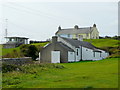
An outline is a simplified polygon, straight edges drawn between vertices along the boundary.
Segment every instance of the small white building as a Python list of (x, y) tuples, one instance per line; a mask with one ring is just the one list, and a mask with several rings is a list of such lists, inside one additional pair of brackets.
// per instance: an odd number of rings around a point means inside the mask
[(105, 58), (109, 56), (109, 53), (94, 46), (91, 43), (87, 42), (78, 40), (71, 39), (57, 36), (54, 36), (52, 39), (52, 43), (51, 43), (45, 47), (43, 49), (40, 53), (41, 55), (40, 54), (41, 58), (40, 56), (40, 62), (44, 63), (48, 62), (49, 63), (60, 63), (75, 62), (86, 60), (100, 60)]

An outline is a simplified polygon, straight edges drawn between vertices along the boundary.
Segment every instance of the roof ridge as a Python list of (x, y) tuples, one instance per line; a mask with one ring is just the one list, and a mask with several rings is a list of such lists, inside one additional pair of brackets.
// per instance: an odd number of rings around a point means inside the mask
[[(80, 29), (92, 28), (90, 27), (83, 27), (76, 29), (76, 30)], [(76, 28), (67, 28), (63, 29), (60, 30), (67, 30), (71, 29), (75, 30), (75, 29)]]

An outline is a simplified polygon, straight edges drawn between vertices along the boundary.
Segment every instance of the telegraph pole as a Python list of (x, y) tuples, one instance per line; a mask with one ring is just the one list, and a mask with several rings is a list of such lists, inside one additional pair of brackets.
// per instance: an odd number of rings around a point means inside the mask
[(8, 30), (7, 32), (8, 24), (8, 19), (5, 19), (5, 24), (6, 22), (5, 29), (5, 34), (6, 42), (7, 42)]

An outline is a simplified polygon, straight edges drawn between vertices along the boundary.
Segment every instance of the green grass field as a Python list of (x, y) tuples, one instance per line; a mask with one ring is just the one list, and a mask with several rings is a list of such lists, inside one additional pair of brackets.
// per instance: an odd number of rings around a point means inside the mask
[[(3, 80), (2, 85), (3, 83), (3, 88), (117, 88), (118, 86), (118, 58), (111, 58), (107, 59), (98, 61), (87, 61), (71, 63), (66, 63), (54, 64), (43, 65), (43, 66), (38, 64), (22, 66), (20, 67), (24, 69), (20, 71), (15, 71), (11, 72), (3, 73)], [(64, 68), (59, 68), (61, 67), (60, 65), (64, 66)], [(52, 67), (53, 66), (55, 67)]]
[(118, 42), (119, 44), (120, 42), (119, 40), (111, 39), (87, 39), (83, 41), (85, 41), (90, 42), (97, 47), (101, 47), (99, 48), (104, 47), (115, 47), (119, 46)]
[(30, 45), (40, 46), (39, 45), (42, 47), (49, 43), (50, 42), (44, 42), (42, 43), (34, 43)]
[[(22, 55), (22, 53), (20, 51), (20, 47), (16, 47), (18, 48), (2, 48), (2, 52), (1, 56), (3, 56), (7, 57), (5, 56), (9, 57), (9, 56), (15, 58), (23, 56)], [(37, 47), (41, 47), (45, 46), (48, 42), (44, 42), (46, 43), (39, 43), (29, 44), (31, 45), (35, 45)], [(17, 53), (17, 54), (13, 51), (15, 50)], [(8, 54), (9, 54), (10, 55), (8, 55)]]
[(0, 56), (2, 56), (2, 45), (0, 45)]
[(13, 50), (15, 50), (19, 52), (20, 52), (20, 48), (18, 47), (16, 48), (5, 48), (7, 49), (3, 48), (2, 51), (2, 55), (5, 55), (9, 53), (13, 53)]

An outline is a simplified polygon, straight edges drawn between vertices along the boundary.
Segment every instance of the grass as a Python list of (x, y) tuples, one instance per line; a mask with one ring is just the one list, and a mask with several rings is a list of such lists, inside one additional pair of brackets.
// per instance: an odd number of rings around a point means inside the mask
[(9, 53), (13, 53), (14, 49), (15, 50), (20, 53), (20, 48), (18, 47), (16, 48), (3, 48), (2, 50), (2, 54), (3, 56)]
[(69, 63), (51, 64), (42, 64), (28, 65), (22, 66), (20, 67), (24, 70), (19, 71), (15, 71), (11, 72), (3, 73), (3, 88), (117, 88), (118, 86), (118, 58), (111, 58), (107, 59), (98, 61), (92, 61)]
[(2, 56), (2, 45), (0, 45), (0, 56)]
[[(112, 52), (112, 57), (120, 57), (119, 54), (120, 50), (118, 49), (119, 45), (118, 43), (120, 43), (120, 41), (119, 40), (111, 39), (90, 39), (92, 40), (88, 39), (87, 40), (83, 40), (89, 42), (90, 42), (97, 47), (104, 49), (110, 52), (111, 54)], [(4, 49), (3, 47), (2, 52), (2, 56), (9, 57), (9, 56), (14, 57), (19, 57), (23, 56), (21, 52), (20, 54), (20, 47), (18, 47), (16, 48)], [(50, 42), (44, 42), (42, 43), (34, 43), (30, 45), (35, 45), (38, 49), (44, 46)], [(16, 50), (17, 54), (14, 53), (14, 50)]]
[(90, 39), (92, 40), (88, 39), (83, 41), (91, 42), (94, 46), (95, 46), (107, 51), (111, 54), (110, 55), (109, 57), (115, 57), (120, 58), (120, 41), (119, 40), (111, 39)]
[(34, 43), (30, 45), (40, 46), (39, 45), (42, 47), (49, 43), (50, 42), (44, 42), (42, 43)]
[(119, 46), (118, 42), (119, 44), (120, 42), (119, 40), (111, 39), (87, 39), (83, 41), (85, 41), (90, 42), (97, 47), (101, 48), (102, 47), (118, 47)]
[[(21, 52), (20, 51), (20, 47), (16, 47), (18, 48), (2, 48), (2, 54), (0, 54), (0, 56), (7, 57), (14, 57), (12, 58), (22, 57), (23, 56)], [(39, 48), (44, 46), (48, 43), (50, 42), (47, 42), (43, 43), (37, 43), (31, 44), (29, 45), (34, 45), (38, 48)], [(17, 52), (14, 52), (15, 51)]]

